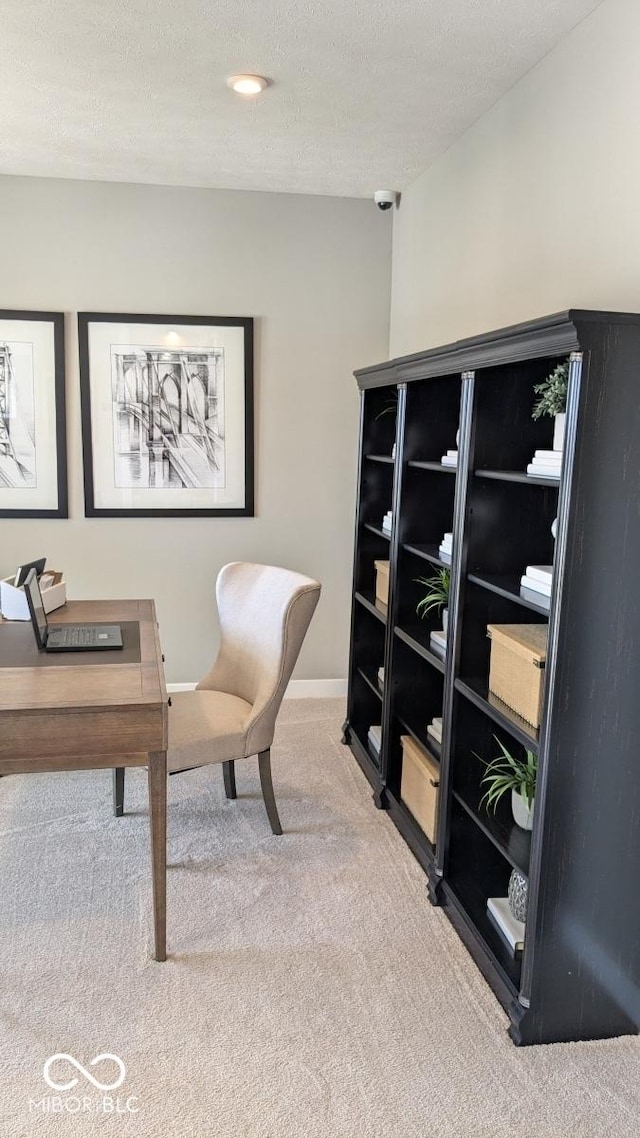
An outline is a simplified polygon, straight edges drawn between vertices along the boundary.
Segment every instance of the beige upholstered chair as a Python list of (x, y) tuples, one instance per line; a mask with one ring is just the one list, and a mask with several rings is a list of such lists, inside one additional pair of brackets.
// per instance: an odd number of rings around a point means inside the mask
[[(221, 631), (220, 650), (213, 666), (194, 691), (173, 694), (169, 711), (168, 770), (172, 774), (206, 764), (222, 763), (227, 798), (236, 798), (234, 761), (257, 755), (263, 796), (273, 834), (282, 834), (272, 786), (270, 756), (277, 714), (320, 594), (319, 582), (283, 568), (236, 562), (223, 567), (217, 578), (216, 593)], [(119, 768), (114, 779), (114, 813), (123, 814), (124, 770)]]

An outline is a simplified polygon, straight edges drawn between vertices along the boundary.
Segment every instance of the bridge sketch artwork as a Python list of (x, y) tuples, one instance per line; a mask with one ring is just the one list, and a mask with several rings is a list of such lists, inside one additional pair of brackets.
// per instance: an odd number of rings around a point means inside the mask
[(33, 361), (33, 343), (0, 340), (0, 487), (13, 490), (32, 489), (37, 486), (36, 466), (35, 411)]
[(82, 312), (78, 314), (81, 409), (86, 517), (177, 517), (254, 516), (253, 415), (253, 318), (241, 317)]
[(155, 346), (111, 345), (111, 382), (114, 454), (114, 486), (119, 489), (212, 489), (225, 487), (225, 423), (224, 406), (225, 360), (223, 348), (199, 348), (171, 349)]

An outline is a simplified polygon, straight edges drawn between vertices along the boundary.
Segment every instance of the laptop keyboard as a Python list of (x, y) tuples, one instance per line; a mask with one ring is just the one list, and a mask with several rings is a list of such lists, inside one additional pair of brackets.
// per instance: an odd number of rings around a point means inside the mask
[(86, 647), (95, 644), (96, 640), (96, 634), (94, 629), (79, 627), (66, 629), (64, 641), (68, 645), (78, 647)]

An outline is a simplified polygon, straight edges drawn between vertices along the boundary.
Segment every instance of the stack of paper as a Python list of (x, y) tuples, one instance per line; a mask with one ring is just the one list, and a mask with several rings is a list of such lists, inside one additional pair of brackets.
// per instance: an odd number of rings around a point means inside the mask
[(389, 536), (391, 535), (392, 523), (392, 519), (393, 515), (390, 509), (384, 517), (381, 528), (382, 528), (382, 532)]
[(384, 688), (384, 671), (385, 673), (384, 667), (380, 666), (382, 667), (378, 668), (377, 675), (378, 684), (380, 688)]
[(550, 604), (552, 581), (553, 567), (542, 565), (528, 565), (520, 583), (520, 593), (525, 599), (532, 600), (548, 608)]
[(439, 745), (441, 745), (442, 739), (442, 717), (434, 717), (429, 725), (427, 725), (427, 734)]
[(432, 631), (430, 635), (430, 651), (441, 659), (444, 659), (446, 654), (447, 639), (444, 630)]
[(562, 450), (536, 450), (532, 461), (527, 467), (527, 474), (540, 477), (547, 477), (560, 478), (561, 474), (562, 454)]
[(446, 455), (442, 455), (441, 462), (442, 466), (457, 467), (458, 453), (457, 449), (455, 450), (447, 450)]
[(442, 561), (447, 564), (451, 564), (452, 556), (452, 550), (453, 532), (449, 532), (444, 534), (442, 541), (439, 547), (439, 556)]

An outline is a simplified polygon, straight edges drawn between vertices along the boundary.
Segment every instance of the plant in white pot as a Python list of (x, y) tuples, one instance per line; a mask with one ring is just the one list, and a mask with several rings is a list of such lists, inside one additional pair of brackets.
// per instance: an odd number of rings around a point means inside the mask
[(532, 413), (532, 419), (538, 419), (544, 416), (553, 416), (555, 421), (554, 428), (553, 451), (562, 451), (564, 440), (569, 369), (568, 360), (555, 368), (544, 381), (534, 387), (534, 392), (539, 396)]
[(511, 792), (511, 804), (514, 820), (522, 829), (532, 830), (537, 773), (537, 758), (532, 751), (526, 750), (526, 760), (512, 755), (500, 740), (494, 736), (501, 753), (494, 759), (484, 764), (486, 769), (481, 784), (487, 788), (479, 804), (494, 813), (498, 803), (505, 793)]
[(427, 578), (422, 577), (414, 580), (419, 584), (425, 586), (427, 591), (416, 607), (416, 613), (422, 620), (432, 611), (442, 611), (443, 632), (447, 635), (448, 620), (448, 606), (450, 590), (451, 574), (449, 568), (441, 567), (433, 575)]

